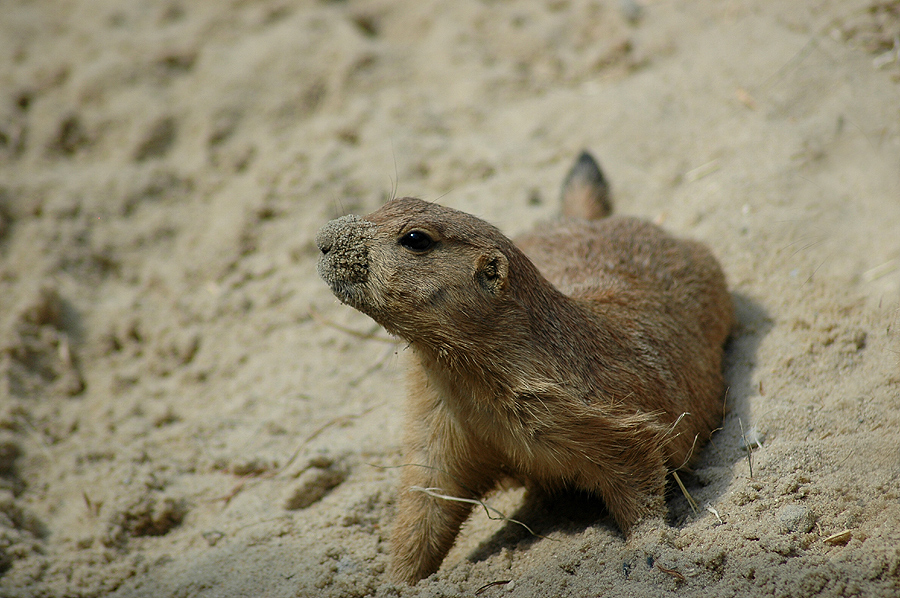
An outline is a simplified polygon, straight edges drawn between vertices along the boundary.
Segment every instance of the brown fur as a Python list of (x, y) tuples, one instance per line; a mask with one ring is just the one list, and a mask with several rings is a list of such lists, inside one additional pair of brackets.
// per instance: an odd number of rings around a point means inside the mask
[[(393, 537), (393, 576), (410, 583), (437, 571), (472, 505), (435, 498), (409, 488), (437, 488), (442, 494), (479, 499), (502, 478), (510, 475), (537, 489), (580, 488), (600, 496), (623, 531), (662, 511), (666, 471), (687, 465), (722, 418), (722, 346), (732, 325), (732, 305), (721, 269), (709, 251), (699, 243), (672, 238), (657, 227), (633, 218), (567, 219), (542, 227), (512, 244), (498, 229), (471, 215), (416, 199), (396, 199), (363, 219), (351, 215), (325, 224), (316, 239), (322, 253), (318, 271), (342, 301), (360, 310), (411, 345), (414, 363), (410, 369), (405, 460)], [(566, 211), (587, 216), (609, 213), (609, 203), (602, 176), (578, 174), (576, 165), (564, 188)], [(585, 181), (605, 188), (586, 191), (605, 201), (605, 207), (579, 208), (571, 189), (583, 194)], [(403, 245), (410, 230), (427, 235), (434, 243), (421, 252)]]

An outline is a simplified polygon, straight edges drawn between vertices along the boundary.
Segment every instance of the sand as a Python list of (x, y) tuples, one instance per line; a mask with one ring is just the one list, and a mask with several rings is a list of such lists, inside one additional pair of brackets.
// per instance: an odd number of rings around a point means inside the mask
[[(734, 1), (567, 0), (527, 1), (212, 1), (5, 2), (0, 19), (0, 597), (458, 596), (899, 596), (900, 586), (900, 4), (896, 0)], [(617, 212), (641, 216), (709, 244), (728, 274), (741, 323), (727, 350), (728, 414), (685, 483), (698, 511), (676, 490), (668, 501), (671, 529), (624, 538), (596, 500), (566, 496), (538, 505), (518, 489), (497, 490), (486, 503), (534, 530), (475, 511), (439, 572), (411, 588), (387, 579), (389, 534), (399, 473), (404, 349), (364, 316), (337, 302), (315, 273), (315, 230), (335, 215), (371, 212), (392, 195), (414, 195), (477, 214), (514, 235), (557, 213), (560, 179), (583, 147), (597, 155), (612, 183)]]

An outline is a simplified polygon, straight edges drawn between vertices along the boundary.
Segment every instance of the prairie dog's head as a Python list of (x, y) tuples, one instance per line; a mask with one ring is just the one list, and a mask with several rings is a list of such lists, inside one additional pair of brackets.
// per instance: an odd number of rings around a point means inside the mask
[(511, 242), (495, 227), (469, 214), (413, 198), (403, 198), (392, 201), (365, 217), (345, 216), (325, 224), (317, 233), (316, 242), (321, 252), (317, 271), (341, 301), (369, 315), (390, 332), (410, 341), (453, 331), (475, 333), (490, 322), (492, 311), (506, 297), (509, 285), (509, 256), (515, 249)]

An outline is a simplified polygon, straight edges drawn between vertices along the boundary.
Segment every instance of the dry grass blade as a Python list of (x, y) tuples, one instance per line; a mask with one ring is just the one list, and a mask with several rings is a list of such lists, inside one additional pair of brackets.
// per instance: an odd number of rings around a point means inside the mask
[(711, 513), (716, 517), (720, 524), (724, 524), (724, 522), (716, 509), (709, 505), (705, 507), (707, 511)]
[(399, 342), (397, 339), (381, 336), (375, 333), (365, 333), (343, 326), (332, 321), (327, 318), (310, 306), (308, 310), (310, 317), (318, 323), (335, 329), (360, 339), (395, 344)]
[(863, 273), (862, 277), (865, 282), (871, 282), (892, 273), (898, 269), (900, 269), (900, 259), (895, 258), (868, 270)]
[(389, 346), (382, 356), (377, 361), (358, 376), (350, 380), (347, 384), (351, 387), (356, 387), (364, 380), (373, 373), (383, 367), (384, 365), (392, 355), (396, 354), (396, 346)]
[(672, 471), (672, 475), (688, 502), (692, 510), (695, 515), (699, 514), (699, 507), (682, 482), (676, 471)]
[(718, 160), (714, 160), (693, 169), (685, 173), (683, 178), (688, 183), (697, 181), (716, 172), (720, 167)]
[(493, 581), (486, 584), (477, 589), (474, 593), (475, 595), (479, 595), (489, 588), (497, 586), (505, 585), (511, 583), (512, 580), (496, 580), (498, 581)]
[(296, 459), (305, 446), (328, 429), (333, 426), (342, 424), (364, 416), (382, 405), (384, 403), (379, 403), (359, 413), (340, 416), (331, 419), (323, 424), (304, 439), (284, 464), (279, 468), (259, 474), (249, 474), (244, 476), (229, 493), (223, 496), (215, 498), (210, 502), (223, 501), (227, 505), (245, 486), (248, 481), (252, 478), (258, 480), (274, 478), (286, 470)]
[(739, 417), (739, 423), (741, 430), (741, 434), (745, 444), (748, 448), (747, 454), (748, 456), (749, 476), (752, 480), (753, 477), (752, 462), (752, 450), (749, 450), (750, 444), (747, 439), (743, 425), (741, 420)]
[(452, 496), (441, 493), (441, 489), (437, 488), (425, 488), (417, 486), (412, 486), (407, 490), (417, 492), (421, 492), (436, 499), (479, 505), (484, 509), (487, 517), (492, 520), (501, 520), (519, 525), (526, 529), (530, 534), (541, 539), (554, 540), (554, 539), (539, 534), (535, 532), (526, 524), (522, 522), (508, 517), (498, 510), (488, 505), (483, 501), (479, 499), (472, 499)]
[(685, 581), (685, 576), (679, 572), (673, 569), (668, 569), (662, 566), (657, 563), (656, 566), (659, 570), (675, 578), (679, 581)]
[(304, 439), (284, 465), (273, 472), (272, 477), (279, 474), (288, 468), (296, 459), (304, 446), (316, 438), (330, 427), (352, 421), (366, 415), (385, 403), (379, 403), (366, 409), (359, 413), (340, 416), (334, 418), (323, 424)]
[(833, 534), (825, 538), (823, 542), (830, 545), (842, 545), (848, 543), (852, 536), (851, 530), (843, 530), (843, 531)]

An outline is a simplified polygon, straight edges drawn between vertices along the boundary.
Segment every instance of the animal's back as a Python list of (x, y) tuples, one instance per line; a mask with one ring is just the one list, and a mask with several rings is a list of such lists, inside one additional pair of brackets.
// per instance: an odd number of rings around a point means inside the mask
[(708, 249), (698, 242), (672, 237), (657, 226), (635, 218), (620, 216), (611, 216), (599, 220), (565, 219), (539, 228), (516, 239), (516, 244), (555, 287), (567, 295), (594, 303), (600, 308), (605, 304), (643, 309), (677, 321), (679, 325), (700, 335), (712, 346), (720, 346), (728, 336), (733, 320), (732, 306), (724, 275), (717, 261)]

